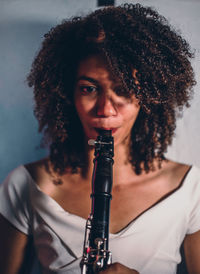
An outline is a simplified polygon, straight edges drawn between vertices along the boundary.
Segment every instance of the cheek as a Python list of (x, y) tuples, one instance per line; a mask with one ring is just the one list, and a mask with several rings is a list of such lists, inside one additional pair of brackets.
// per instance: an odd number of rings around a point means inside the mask
[(124, 120), (128, 122), (129, 123), (133, 123), (136, 119), (139, 113), (140, 109), (140, 107), (136, 106), (128, 108), (124, 111)]
[(79, 116), (79, 118), (84, 111), (84, 108), (80, 101), (81, 100), (75, 100), (75, 107), (77, 112)]
[(83, 121), (88, 115), (89, 117), (92, 112), (93, 107), (94, 109), (94, 103), (88, 100), (85, 100), (84, 96), (83, 98), (79, 97), (80, 98), (75, 98), (75, 107), (77, 112), (80, 119), (81, 120)]
[(87, 109), (87, 105), (83, 102), (85, 101), (80, 98), (81, 97), (76, 96), (74, 101), (77, 112), (79, 115), (80, 117), (82, 113), (83, 114), (87, 111), (86, 107)]

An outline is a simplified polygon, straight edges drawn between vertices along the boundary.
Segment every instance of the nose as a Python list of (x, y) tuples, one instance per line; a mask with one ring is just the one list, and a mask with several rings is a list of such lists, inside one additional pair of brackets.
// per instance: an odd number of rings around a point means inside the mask
[(105, 94), (101, 94), (98, 99), (97, 102), (96, 108), (97, 110), (97, 116), (104, 117), (115, 116), (117, 113), (114, 102), (113, 103), (112, 98)]

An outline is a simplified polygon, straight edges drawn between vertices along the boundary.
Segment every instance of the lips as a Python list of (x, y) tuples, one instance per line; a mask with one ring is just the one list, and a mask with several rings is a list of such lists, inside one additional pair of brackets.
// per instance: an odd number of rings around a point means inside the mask
[(98, 134), (100, 134), (101, 130), (111, 130), (112, 131), (112, 135), (116, 132), (118, 128), (103, 128), (105, 127), (97, 128), (95, 126), (94, 130), (95, 128), (95, 132), (96, 130)]

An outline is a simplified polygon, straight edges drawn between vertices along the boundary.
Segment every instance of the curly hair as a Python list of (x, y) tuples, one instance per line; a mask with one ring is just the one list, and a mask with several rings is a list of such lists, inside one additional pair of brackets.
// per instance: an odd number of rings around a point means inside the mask
[[(83, 17), (75, 17), (64, 21), (52, 29), (46, 34), (41, 48), (32, 64), (32, 68), (27, 78), (29, 86), (34, 86), (35, 106), (34, 112), (39, 123), (39, 132), (44, 132), (42, 144), (50, 147), (50, 158), (55, 170), (62, 174), (68, 167), (74, 172), (85, 166), (84, 133), (74, 105), (74, 88), (76, 73), (80, 60), (90, 55), (99, 53), (104, 55), (108, 63), (110, 70), (122, 81), (123, 88), (116, 91), (117, 95), (128, 97), (134, 94), (139, 101), (141, 108), (131, 133), (131, 138), (129, 159), (136, 173), (140, 174), (143, 169), (147, 172), (154, 169), (154, 160), (158, 158), (159, 166), (163, 159), (168, 146), (172, 141), (176, 124), (177, 114), (181, 114), (184, 106), (189, 107), (189, 101), (193, 92), (193, 87), (196, 83), (190, 60), (194, 55), (185, 39), (181, 37), (180, 33), (174, 29), (164, 17), (160, 15), (153, 8), (144, 7), (139, 4), (127, 4), (117, 7), (106, 7), (95, 11)], [(138, 72), (133, 76), (133, 68)]]

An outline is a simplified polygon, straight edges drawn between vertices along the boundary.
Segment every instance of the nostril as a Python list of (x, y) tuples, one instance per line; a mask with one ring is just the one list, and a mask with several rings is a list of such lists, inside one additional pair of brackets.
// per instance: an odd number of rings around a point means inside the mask
[(116, 112), (115, 108), (111, 105), (106, 105), (99, 107), (97, 110), (97, 114), (98, 116), (102, 116), (106, 117), (115, 115), (116, 113)]

